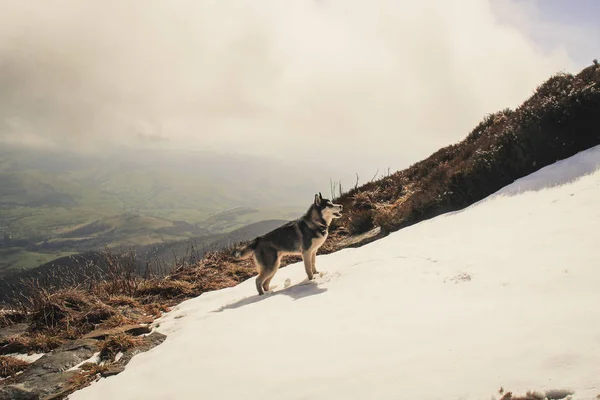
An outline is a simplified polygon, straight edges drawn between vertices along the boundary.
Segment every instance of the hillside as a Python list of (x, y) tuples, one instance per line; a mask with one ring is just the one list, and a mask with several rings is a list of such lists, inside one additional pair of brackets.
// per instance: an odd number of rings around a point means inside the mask
[(307, 282), (301, 262), (288, 266), (274, 277), (275, 290), (264, 297), (256, 296), (253, 280), (186, 301), (155, 322), (156, 331), (169, 335), (167, 342), (134, 358), (120, 375), (100, 381), (68, 397), (72, 400), (197, 398), (300, 399), (430, 398), (490, 399), (501, 387), (519, 394), (532, 390), (542, 393), (574, 393), (573, 399), (591, 399), (600, 394), (598, 371), (600, 318), (594, 308), (600, 301), (600, 272), (597, 267), (596, 233), (600, 227), (600, 145), (521, 179), (481, 202), (457, 213), (450, 213), (413, 226), (358, 249), (348, 249), (316, 259), (322, 275), (313, 282)]
[[(546, 276), (547, 270), (534, 259), (535, 253), (543, 260), (563, 260), (564, 255), (555, 239), (565, 240), (564, 248), (580, 249), (583, 253), (575, 253), (575, 261), (589, 252), (589, 241), (580, 239), (574, 247), (570, 246), (577, 236), (590, 237), (592, 230), (579, 231), (598, 222), (597, 216), (589, 203), (597, 188), (593, 185), (572, 193), (580, 193), (568, 201), (563, 201), (564, 192), (552, 192), (556, 197), (548, 204), (549, 199), (543, 196), (547, 191), (539, 191), (541, 198), (530, 198), (535, 192), (509, 197), (495, 197), (499, 212), (470, 212), (474, 210), (486, 210), (485, 202), (464, 212), (457, 213), (409, 227), (444, 213), (455, 212), (484, 199), (522, 177), (538, 170), (530, 179), (538, 180), (535, 187), (543, 188), (564, 183), (583, 174), (597, 171), (597, 148), (576, 157), (592, 157), (583, 171), (577, 168), (557, 179), (552, 169), (539, 170), (559, 160), (574, 156), (579, 152), (600, 144), (600, 67), (591, 66), (575, 76), (564, 74), (554, 76), (538, 88), (532, 97), (515, 110), (507, 110), (488, 116), (461, 142), (447, 147), (404, 170), (394, 173), (342, 194), (337, 201), (344, 204), (344, 216), (331, 227), (329, 238), (321, 249), (318, 264), (337, 259), (341, 262), (324, 266), (329, 273), (324, 279), (338, 279), (334, 272), (359, 262), (363, 258), (364, 263), (351, 268), (362, 271), (345, 281), (353, 288), (344, 290), (338, 304), (355, 304), (349, 299), (378, 296), (382, 288), (390, 286), (381, 297), (387, 298), (395, 293), (405, 293), (429, 303), (411, 288), (421, 288), (428, 296), (440, 289), (440, 286), (403, 286), (400, 292), (398, 284), (414, 278), (415, 283), (426, 283), (431, 276), (412, 275), (404, 277), (388, 271), (381, 272), (390, 280), (370, 281), (369, 271), (380, 264), (386, 270), (388, 264), (402, 261), (404, 256), (416, 269), (428, 267), (440, 272), (437, 268), (465, 269), (447, 278), (461, 285), (469, 277), (474, 283), (481, 273), (484, 278), (482, 284), (498, 283), (499, 276), (491, 273), (497, 269), (511, 274), (511, 282), (519, 282), (519, 273), (524, 273), (523, 286), (515, 285), (517, 292), (525, 296), (530, 292), (538, 294), (529, 272), (529, 261), (534, 266), (530, 269), (539, 276)], [(256, 274), (251, 260), (233, 260), (227, 251), (208, 252), (203, 259), (195, 265), (176, 265), (168, 276), (144, 278), (131, 274), (129, 254), (112, 257), (113, 274), (101, 282), (90, 282), (89, 286), (77, 286), (57, 291), (36, 290), (31, 298), (16, 298), (13, 311), (0, 315), (0, 326), (5, 325), (9, 328), (19, 321), (23, 330), (15, 337), (0, 343), (0, 353), (19, 351), (47, 352), (53, 348), (59, 354), (85, 336), (100, 330), (143, 323), (187, 299), (209, 292), (237, 285)], [(105, 366), (78, 371), (54, 373), (63, 381), (44, 393), (67, 393), (94, 380), (97, 374), (108, 376), (119, 372), (130, 358), (120, 362), (110, 362)], [(207, 306), (229, 306), (225, 313), (216, 315), (224, 316), (236, 306), (226, 304), (237, 299), (228, 298), (230, 293), (240, 293), (250, 282), (238, 287), (205, 295), (194, 301), (205, 301)], [(146, 339), (139, 339), (146, 344), (140, 345), (132, 335), (115, 335), (122, 343), (116, 347), (126, 354), (135, 353), (138, 345), (147, 350)], [(319, 296), (304, 292), (305, 287), (288, 289), (291, 297), (310, 303), (325, 293), (319, 286), (309, 285)], [(96, 346), (115, 346), (112, 335), (104, 335), (86, 349), (86, 357), (77, 356), (78, 363), (91, 356)], [(257, 332), (264, 324), (276, 324), (275, 328), (292, 322), (283, 316), (248, 326), (248, 333)], [(571, 226), (569, 220), (559, 216), (570, 216), (572, 211), (575, 221), (584, 218), (579, 212), (589, 212), (588, 225)], [(323, 255), (352, 247), (358, 247), (377, 239), (381, 239), (365, 248), (364, 257), (357, 250), (349, 250), (328, 256)], [(394, 250), (382, 249), (381, 260), (372, 257), (367, 249), (379, 249), (387, 242)], [(237, 296), (244, 309), (254, 310), (262, 304), (248, 304), (245, 294)], [(514, 248), (522, 251), (523, 257), (509, 258), (513, 251), (512, 236), (521, 238)], [(296, 280), (297, 267), (280, 271), (279, 279), (287, 276)], [(588, 273), (589, 261), (593, 259), (588, 257), (582, 265), (583, 270), (568, 276), (581, 276)], [(491, 286), (469, 285), (483, 296)], [(518, 391), (523, 382), (513, 378), (498, 385), (513, 383)], [(558, 287), (548, 285), (545, 297), (558, 293)], [(364, 281), (370, 290), (355, 292), (360, 285), (354, 281)], [(296, 256), (283, 259), (283, 266), (298, 261)], [(434, 226), (440, 233), (421, 230), (431, 224), (439, 224)], [(323, 329), (316, 329), (321, 333), (315, 345), (320, 345), (324, 342)], [(212, 314), (198, 315), (198, 320), (213, 319)], [(206, 333), (199, 328), (193, 333), (196, 339)], [(233, 343), (241, 353), (253, 351)], [(449, 295), (448, 288), (447, 281), (441, 290), (444, 296)], [(272, 296), (276, 302), (285, 301), (286, 296)], [(536, 216), (522, 215), (521, 206)], [(278, 355), (284, 354), (287, 347), (274, 349)], [(318, 359), (318, 354), (305, 351), (304, 355)], [(449, 324), (447, 329), (459, 331), (460, 326)], [(513, 184), (506, 193), (520, 192)], [(410, 253), (411, 249), (420, 249), (428, 254)], [(426, 309), (426, 316), (436, 316), (432, 309)], [(581, 165), (582, 158), (575, 158), (576, 162), (567, 165)], [(586, 287), (580, 296), (592, 296)], [(487, 398), (495, 388), (485, 387)], [(394, 309), (380, 318), (386, 321)], [(430, 297), (444, 302), (448, 297)], [(313, 306), (310, 312), (319, 312), (319, 306)], [(539, 204), (543, 217), (534, 210)], [(514, 233), (524, 232), (530, 236), (521, 237)], [(412, 311), (405, 307), (398, 309), (404, 313)], [(394, 298), (397, 305), (406, 298)], [(479, 383), (495, 383), (482, 378)], [(490, 332), (480, 329), (481, 337)], [(519, 199), (524, 199), (523, 203), (509, 203)], [(544, 230), (545, 221), (552, 230)], [(492, 223), (480, 224), (488, 218)], [(561, 233), (555, 238), (549, 235), (553, 233)], [(331, 308), (343, 315), (345, 311)], [(400, 323), (396, 328), (408, 328)], [(67, 378), (76, 380), (65, 384)], [(563, 233), (567, 231), (573, 232), (571, 236)], [(465, 299), (474, 300), (465, 293)], [(328, 301), (336, 303), (335, 296)], [(532, 385), (539, 381), (532, 378)], [(539, 174), (551, 174), (549, 178)], [(344, 276), (340, 275), (340, 282), (344, 281)], [(465, 303), (449, 303), (459, 306)], [(389, 234), (402, 228), (399, 233)], [(596, 172), (591, 180), (598, 178)], [(307, 316), (299, 314), (300, 320)], [(522, 297), (527, 302), (533, 299)], [(574, 301), (581, 298), (578, 293)], [(317, 379), (312, 375), (306, 379)], [(491, 235), (497, 229), (498, 235)], [(525, 248), (531, 242), (532, 248)], [(506, 312), (502, 317), (510, 317)], [(508, 319), (516, 323), (521, 321)]]
[(441, 149), (426, 159), (382, 179), (346, 193), (338, 200), (350, 211), (338, 224), (344, 232), (359, 233), (378, 225), (390, 232), (445, 212), (458, 210), (476, 202), (518, 179), (558, 160), (566, 158), (600, 143), (600, 66), (594, 65), (582, 70), (578, 75), (560, 74), (554, 76), (540, 86), (530, 98), (514, 110), (507, 109), (487, 116), (463, 141)]

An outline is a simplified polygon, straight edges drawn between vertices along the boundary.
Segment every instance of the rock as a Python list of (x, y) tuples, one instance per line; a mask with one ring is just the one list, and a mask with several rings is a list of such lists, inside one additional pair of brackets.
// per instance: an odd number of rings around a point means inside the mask
[(103, 373), (102, 374), (103, 377), (107, 377), (116, 375), (124, 371), (125, 369), (125, 365), (114, 365), (116, 366), (111, 366), (108, 370)]
[[(68, 369), (91, 357), (97, 350), (96, 346), (97, 341), (90, 339), (81, 339), (66, 344), (45, 355), (38, 360), (31, 364), (29, 368), (15, 378), (17, 385), (11, 385), (7, 386), (7, 390), (19, 390), (22, 392), (37, 396), (32, 398), (40, 398), (44, 399), (64, 390), (65, 383), (72, 377), (80, 372), (77, 371), (68, 371)], [(22, 397), (26, 400), (30, 397)]]
[(562, 389), (553, 389), (555, 390), (550, 390), (545, 393), (545, 397), (549, 400), (558, 400), (566, 398), (566, 397), (574, 394), (574, 392), (570, 390)]
[[(68, 371), (73, 367), (92, 357), (98, 350), (97, 346), (98, 341), (91, 338), (86, 338), (70, 342), (45, 355), (35, 362), (21, 374), (14, 378), (15, 383), (3, 387), (0, 391), (0, 400), (55, 400), (62, 399), (77, 389), (69, 380), (82, 372), (78, 370)], [(135, 355), (149, 350), (163, 342), (167, 336), (157, 332), (141, 338), (141, 344), (129, 350), (125, 351), (122, 357), (106, 371), (102, 373), (103, 377), (115, 375), (123, 371), (126, 365)], [(114, 332), (134, 332), (138, 329), (145, 331), (150, 328), (137, 325), (122, 327)], [(104, 335), (112, 334), (112, 330), (108, 334), (106, 329)]]
[(147, 336), (143, 337), (142, 344), (125, 352), (123, 356), (119, 361), (118, 365), (125, 365), (136, 355), (140, 353), (145, 352), (159, 345), (166, 339), (166, 335), (162, 334), (158, 332), (154, 332)]
[(147, 325), (131, 324), (113, 328), (103, 329), (98, 329), (87, 334), (82, 338), (87, 339), (95, 339), (102, 340), (109, 336), (118, 334), (122, 333), (126, 333), (134, 336), (138, 336), (143, 334), (147, 334), (151, 332), (151, 328)]
[(335, 246), (340, 249), (350, 247), (357, 248), (355, 247), (360, 247), (381, 238), (385, 236), (380, 226), (364, 233), (350, 236), (339, 241)]
[(0, 388), (0, 400), (38, 400), (41, 398), (36, 394), (23, 388), (22, 385), (8, 385)]

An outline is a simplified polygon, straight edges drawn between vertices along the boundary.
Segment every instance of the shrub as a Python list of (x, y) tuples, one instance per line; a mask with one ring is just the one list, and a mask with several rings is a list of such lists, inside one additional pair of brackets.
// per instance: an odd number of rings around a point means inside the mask
[(374, 227), (374, 210), (364, 210), (353, 214), (350, 218), (349, 223), (350, 234), (358, 234), (363, 233), (368, 231)]

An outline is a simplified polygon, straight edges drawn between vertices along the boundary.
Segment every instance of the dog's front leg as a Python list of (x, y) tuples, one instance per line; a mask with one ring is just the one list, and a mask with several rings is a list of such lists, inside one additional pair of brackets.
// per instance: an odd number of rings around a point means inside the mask
[(313, 273), (312, 260), (312, 256), (310, 251), (302, 252), (302, 256), (306, 272), (309, 280), (313, 280)]
[(318, 274), (318, 272), (316, 269), (316, 256), (317, 250), (316, 250), (312, 252), (311, 257), (312, 271), (314, 275)]

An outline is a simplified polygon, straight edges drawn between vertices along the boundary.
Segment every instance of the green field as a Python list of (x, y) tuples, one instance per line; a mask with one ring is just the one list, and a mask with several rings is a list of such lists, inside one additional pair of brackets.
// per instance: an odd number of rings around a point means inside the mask
[(14, 247), (16, 248), (4, 248), (0, 249), (0, 270), (5, 274), (9, 274), (14, 272), (18, 272), (24, 269), (29, 269), (38, 265), (46, 263), (58, 258), (74, 254), (73, 252), (34, 252), (28, 251), (22, 248)]

